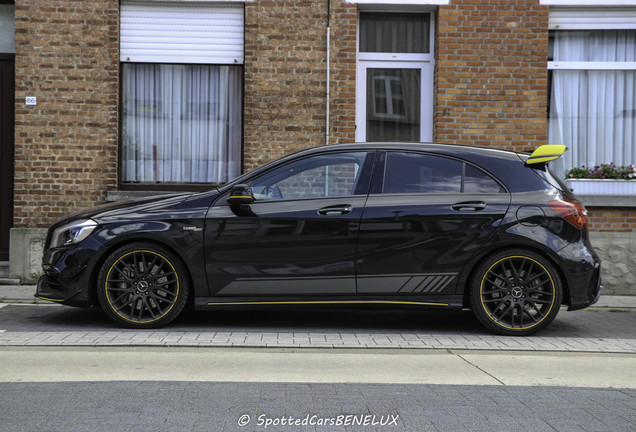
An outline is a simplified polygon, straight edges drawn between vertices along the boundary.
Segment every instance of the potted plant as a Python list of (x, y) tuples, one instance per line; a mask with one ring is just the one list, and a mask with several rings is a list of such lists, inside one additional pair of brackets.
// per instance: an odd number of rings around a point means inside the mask
[(577, 194), (586, 195), (636, 195), (636, 169), (634, 165), (629, 165), (619, 166), (612, 162), (590, 167), (583, 166), (571, 169), (566, 175), (566, 181), (571, 189)]

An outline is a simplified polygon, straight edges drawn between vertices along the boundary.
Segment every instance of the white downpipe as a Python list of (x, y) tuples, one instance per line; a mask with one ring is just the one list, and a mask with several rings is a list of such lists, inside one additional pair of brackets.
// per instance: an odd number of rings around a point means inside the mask
[(327, 26), (327, 32), (326, 63), (326, 138), (326, 145), (330, 145), (330, 26)]

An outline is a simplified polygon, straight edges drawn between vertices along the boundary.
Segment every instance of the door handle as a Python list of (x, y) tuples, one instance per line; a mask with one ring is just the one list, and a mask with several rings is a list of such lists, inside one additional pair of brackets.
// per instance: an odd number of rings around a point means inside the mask
[(352, 205), (336, 205), (322, 208), (318, 210), (318, 214), (327, 216), (334, 215), (342, 215), (350, 213), (352, 210)]
[(463, 202), (452, 205), (452, 209), (458, 211), (477, 211), (485, 209), (487, 204), (484, 202), (470, 201), (472, 202)]

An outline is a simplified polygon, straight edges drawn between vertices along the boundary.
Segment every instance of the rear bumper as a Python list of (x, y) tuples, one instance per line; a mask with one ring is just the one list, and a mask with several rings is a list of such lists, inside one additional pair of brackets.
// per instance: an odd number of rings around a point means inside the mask
[(569, 306), (568, 310), (573, 311), (583, 309), (592, 305), (598, 301), (602, 290), (601, 277), (601, 261), (587, 238), (583, 237), (579, 241), (571, 243), (567, 246), (558, 252), (558, 259), (556, 263), (560, 268), (562, 276), (565, 278), (565, 289), (562, 303)]
[(590, 281), (587, 287), (582, 287), (573, 291), (571, 294), (571, 301), (568, 310), (573, 311), (583, 309), (597, 303), (600, 297), (603, 287), (601, 282), (600, 269), (600, 263), (597, 263), (591, 275)]

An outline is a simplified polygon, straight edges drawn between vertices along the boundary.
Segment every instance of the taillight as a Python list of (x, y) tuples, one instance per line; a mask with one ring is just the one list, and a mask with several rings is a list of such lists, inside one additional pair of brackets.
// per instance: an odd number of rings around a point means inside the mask
[(587, 211), (583, 205), (579, 201), (573, 200), (556, 200), (548, 202), (548, 206), (561, 217), (572, 225), (581, 230), (587, 230), (588, 224)]

